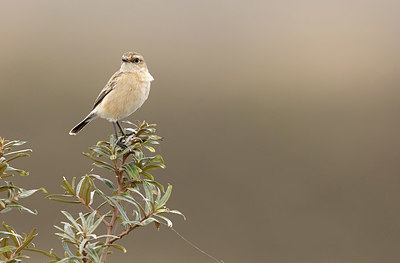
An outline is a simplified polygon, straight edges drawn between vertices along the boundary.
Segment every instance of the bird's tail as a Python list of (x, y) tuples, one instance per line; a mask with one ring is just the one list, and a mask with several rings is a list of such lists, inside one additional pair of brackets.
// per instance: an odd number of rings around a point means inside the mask
[(71, 135), (75, 135), (89, 123), (89, 122), (97, 117), (95, 113), (90, 113), (87, 117), (74, 127), (69, 133)]

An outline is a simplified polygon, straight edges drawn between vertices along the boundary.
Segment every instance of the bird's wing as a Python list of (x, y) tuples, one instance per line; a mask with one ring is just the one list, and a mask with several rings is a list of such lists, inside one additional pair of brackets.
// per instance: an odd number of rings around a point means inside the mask
[(120, 71), (117, 71), (110, 79), (103, 89), (102, 90), (96, 99), (94, 105), (92, 109), (96, 108), (96, 106), (100, 104), (103, 99), (112, 91), (118, 82), (119, 78), (124, 73)]

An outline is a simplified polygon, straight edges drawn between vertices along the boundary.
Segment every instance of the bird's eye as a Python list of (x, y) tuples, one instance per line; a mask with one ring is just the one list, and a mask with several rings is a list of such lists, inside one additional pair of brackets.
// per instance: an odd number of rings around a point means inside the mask
[(141, 60), (138, 58), (137, 57), (134, 61), (135, 63), (139, 63)]

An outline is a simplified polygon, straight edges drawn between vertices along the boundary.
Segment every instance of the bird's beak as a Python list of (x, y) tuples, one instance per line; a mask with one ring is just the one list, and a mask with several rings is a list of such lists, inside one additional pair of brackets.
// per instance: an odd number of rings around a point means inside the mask
[(124, 62), (128, 62), (128, 60), (124, 58), (121, 60)]

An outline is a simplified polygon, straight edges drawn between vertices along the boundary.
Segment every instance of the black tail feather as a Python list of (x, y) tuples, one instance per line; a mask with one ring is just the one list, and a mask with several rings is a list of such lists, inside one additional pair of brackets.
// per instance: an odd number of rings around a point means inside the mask
[(75, 135), (87, 125), (90, 121), (96, 117), (97, 116), (93, 113), (91, 113), (83, 120), (72, 129), (69, 133), (71, 135)]

